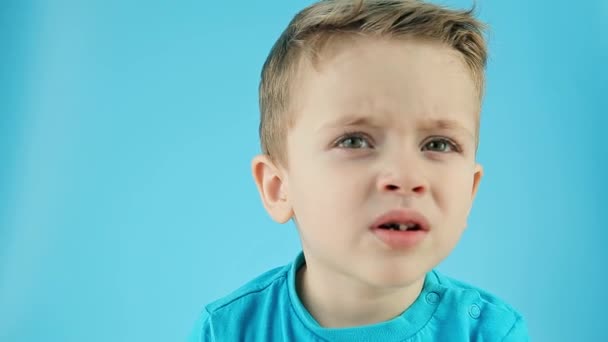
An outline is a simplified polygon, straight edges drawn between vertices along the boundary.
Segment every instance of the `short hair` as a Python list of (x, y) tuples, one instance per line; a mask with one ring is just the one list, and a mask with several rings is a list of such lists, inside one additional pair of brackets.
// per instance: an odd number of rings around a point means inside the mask
[(481, 104), (485, 85), (484, 73), (487, 59), (487, 48), (483, 33), (487, 26), (474, 17), (475, 4), (470, 10), (456, 10), (419, 0), (323, 0), (309, 6), (296, 14), (273, 46), (262, 68), (259, 90), (260, 122), (259, 130), (262, 152), (275, 161), (287, 166), (286, 144), (287, 132), (295, 121), (295, 115), (290, 114), (290, 97), (302, 58), (312, 58), (313, 63), (325, 43), (332, 37), (344, 35), (359, 35), (398, 38), (417, 38), (441, 42), (461, 53), (475, 83)]

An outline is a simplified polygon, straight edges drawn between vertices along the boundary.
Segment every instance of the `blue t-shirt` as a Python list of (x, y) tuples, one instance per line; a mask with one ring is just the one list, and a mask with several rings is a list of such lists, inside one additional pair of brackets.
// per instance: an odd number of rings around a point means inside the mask
[(197, 322), (190, 341), (218, 341), (222, 342), (243, 341), (379, 341), (387, 342), (392, 341), (528, 341), (527, 328), (521, 315), (509, 305), (492, 295), (482, 290), (447, 277), (434, 270), (427, 273), (421, 293), (412, 305), (400, 315), (388, 321), (375, 324), (350, 328), (325, 328), (319, 325), (302, 304), (296, 292), (296, 273), (305, 261), (301, 252), (293, 263), (268, 271), (227, 296), (206, 306)]

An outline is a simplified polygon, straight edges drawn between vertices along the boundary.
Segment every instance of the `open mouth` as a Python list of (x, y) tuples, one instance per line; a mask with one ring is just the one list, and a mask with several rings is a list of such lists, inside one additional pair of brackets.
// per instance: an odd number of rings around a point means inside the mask
[(398, 231), (417, 231), (422, 230), (422, 228), (419, 224), (415, 223), (385, 223), (387, 224), (382, 224), (378, 226), (378, 228), (383, 229)]
[(393, 249), (413, 248), (424, 240), (431, 228), (430, 223), (424, 215), (412, 208), (400, 208), (395, 210), (389, 211), (378, 217), (371, 227), (372, 231), (379, 240), (386, 246)]

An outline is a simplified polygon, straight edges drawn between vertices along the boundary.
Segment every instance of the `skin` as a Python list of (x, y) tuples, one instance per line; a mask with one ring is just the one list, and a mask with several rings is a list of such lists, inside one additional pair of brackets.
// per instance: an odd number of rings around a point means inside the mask
[[(392, 319), (408, 308), (420, 294), (426, 273), (439, 264), (455, 247), (467, 225), (467, 220), (483, 171), (475, 159), (477, 122), (479, 115), (480, 103), (472, 76), (458, 52), (440, 43), (413, 39), (385, 39), (358, 37), (335, 43), (324, 50), (318, 65), (302, 62), (292, 95), (291, 110), (297, 117), (287, 136), (288, 165), (275, 164), (267, 155), (257, 155), (252, 162), (252, 173), (265, 208), (275, 221), (282, 223), (295, 218), (307, 263), (298, 272), (296, 281), (298, 294), (306, 308), (322, 327), (348, 327), (372, 324)], [(370, 228), (378, 217), (388, 211), (400, 208), (414, 209), (426, 217), (430, 224), (430, 230), (422, 242), (411, 248), (393, 249), (383, 243)]]

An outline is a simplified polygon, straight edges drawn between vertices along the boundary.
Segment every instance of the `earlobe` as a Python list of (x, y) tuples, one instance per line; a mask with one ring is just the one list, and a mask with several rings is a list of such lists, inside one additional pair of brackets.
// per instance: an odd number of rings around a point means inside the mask
[(251, 164), (252, 174), (263, 204), (270, 216), (278, 223), (286, 223), (293, 215), (293, 211), (290, 204), (287, 192), (287, 184), (285, 176), (280, 168), (270, 159), (268, 155), (259, 155), (254, 157)]

